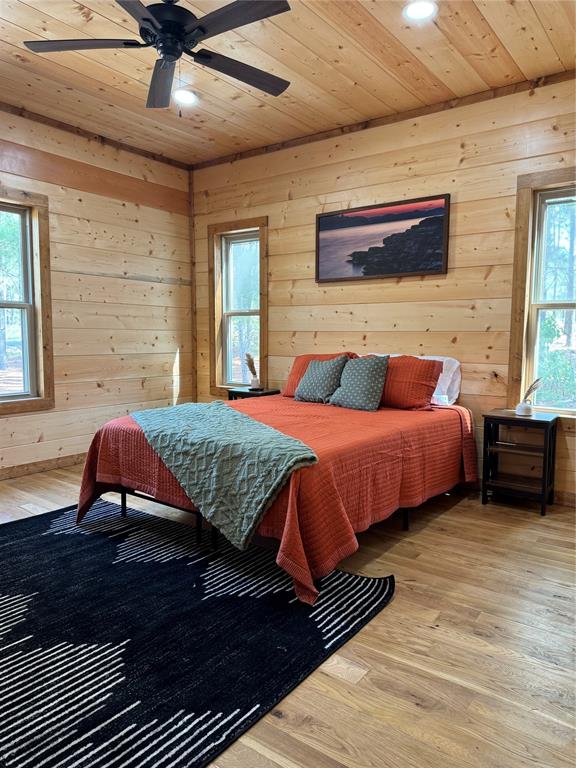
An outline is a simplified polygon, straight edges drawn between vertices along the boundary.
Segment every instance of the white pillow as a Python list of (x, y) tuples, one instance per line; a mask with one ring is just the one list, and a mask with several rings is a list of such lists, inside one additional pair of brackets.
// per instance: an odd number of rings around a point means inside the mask
[[(416, 356), (422, 359), (437, 360), (443, 362), (443, 368), (431, 400), (431, 403), (435, 405), (450, 405), (456, 403), (459, 396), (461, 384), (461, 369), (460, 362), (454, 358), (443, 356)], [(382, 353), (367, 353), (371, 355), (384, 356)], [(398, 354), (391, 354), (390, 357), (401, 356)]]
[(454, 358), (442, 356), (421, 356), (425, 359), (431, 359), (443, 362), (443, 369), (431, 400), (432, 404), (441, 405), (450, 405), (456, 403), (460, 394), (461, 382), (461, 369), (460, 362)]

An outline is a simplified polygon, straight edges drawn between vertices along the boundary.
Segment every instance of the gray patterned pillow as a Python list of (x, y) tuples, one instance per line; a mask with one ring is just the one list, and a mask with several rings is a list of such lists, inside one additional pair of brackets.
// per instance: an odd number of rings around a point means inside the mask
[(331, 397), (329, 402), (333, 405), (359, 410), (374, 411), (378, 409), (382, 395), (388, 366), (388, 356), (381, 357), (363, 357), (348, 360), (342, 373), (340, 385)]
[(346, 354), (329, 360), (311, 360), (295, 392), (295, 400), (311, 402), (327, 403), (339, 385), (342, 372), (348, 359)]

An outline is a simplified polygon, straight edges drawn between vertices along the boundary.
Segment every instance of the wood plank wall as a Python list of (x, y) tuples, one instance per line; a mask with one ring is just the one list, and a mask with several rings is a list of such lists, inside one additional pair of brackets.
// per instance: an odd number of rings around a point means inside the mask
[(30, 469), (73, 462), (85, 451), (94, 432), (106, 421), (134, 410), (193, 399), (195, 392), (193, 344), (188, 175), (187, 171), (0, 111), (0, 184), (41, 194), (49, 197), (53, 333), (54, 337), (56, 409), (36, 414), (0, 417), (0, 478), (22, 473)]
[[(209, 400), (208, 289), (207, 225), (254, 216), (269, 216), (269, 384), (278, 386), (286, 379), (294, 354), (343, 350), (452, 355), (463, 362), (462, 404), (471, 407), (480, 426), (482, 412), (506, 405), (512, 281), (516, 180), (520, 174), (574, 165), (574, 80), (398, 123), (195, 171), (194, 178), (197, 326), (197, 376), (199, 400)], [(347, 284), (314, 284), (315, 215), (320, 212), (448, 192), (452, 195), (449, 272), (443, 277), (393, 279)], [(558, 456), (558, 486), (561, 492), (575, 492), (574, 420), (566, 420), (560, 433)]]

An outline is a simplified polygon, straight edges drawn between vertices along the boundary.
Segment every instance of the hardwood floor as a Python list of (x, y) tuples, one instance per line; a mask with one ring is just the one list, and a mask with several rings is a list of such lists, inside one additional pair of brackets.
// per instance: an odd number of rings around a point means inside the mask
[[(412, 515), (412, 530), (404, 534), (396, 517), (360, 535), (361, 549), (344, 563), (345, 568), (369, 575), (396, 574), (397, 588), (394, 602), (217, 760), (212, 768), (525, 768), (560, 768), (574, 765), (573, 593), (574, 581), (574, 510), (554, 505), (545, 519), (534, 510), (494, 504), (482, 507), (477, 498), (455, 494), (434, 499)], [(75, 502), (82, 468), (72, 467), (0, 482), (0, 522), (16, 520)], [(143, 503), (151, 510), (179, 519), (180, 513)]]

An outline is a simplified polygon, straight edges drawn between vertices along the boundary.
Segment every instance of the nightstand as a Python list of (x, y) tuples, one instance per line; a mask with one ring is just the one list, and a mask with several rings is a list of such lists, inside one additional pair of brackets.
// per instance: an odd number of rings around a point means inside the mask
[[(537, 412), (530, 416), (517, 416), (513, 410), (495, 410), (483, 415), (484, 423), (482, 494), (482, 503), (486, 504), (488, 500), (488, 490), (540, 502), (540, 515), (546, 515), (546, 505), (554, 503), (554, 474), (558, 415), (549, 413)], [(500, 470), (499, 466), (506, 458), (509, 462), (515, 456), (542, 460), (541, 477), (523, 476)], [(500, 439), (500, 427), (535, 430), (543, 436), (539, 444), (525, 443), (510, 439)]]
[(248, 387), (233, 387), (228, 389), (228, 400), (233, 400), (266, 396), (280, 394), (280, 389), (270, 389), (252, 390)]

